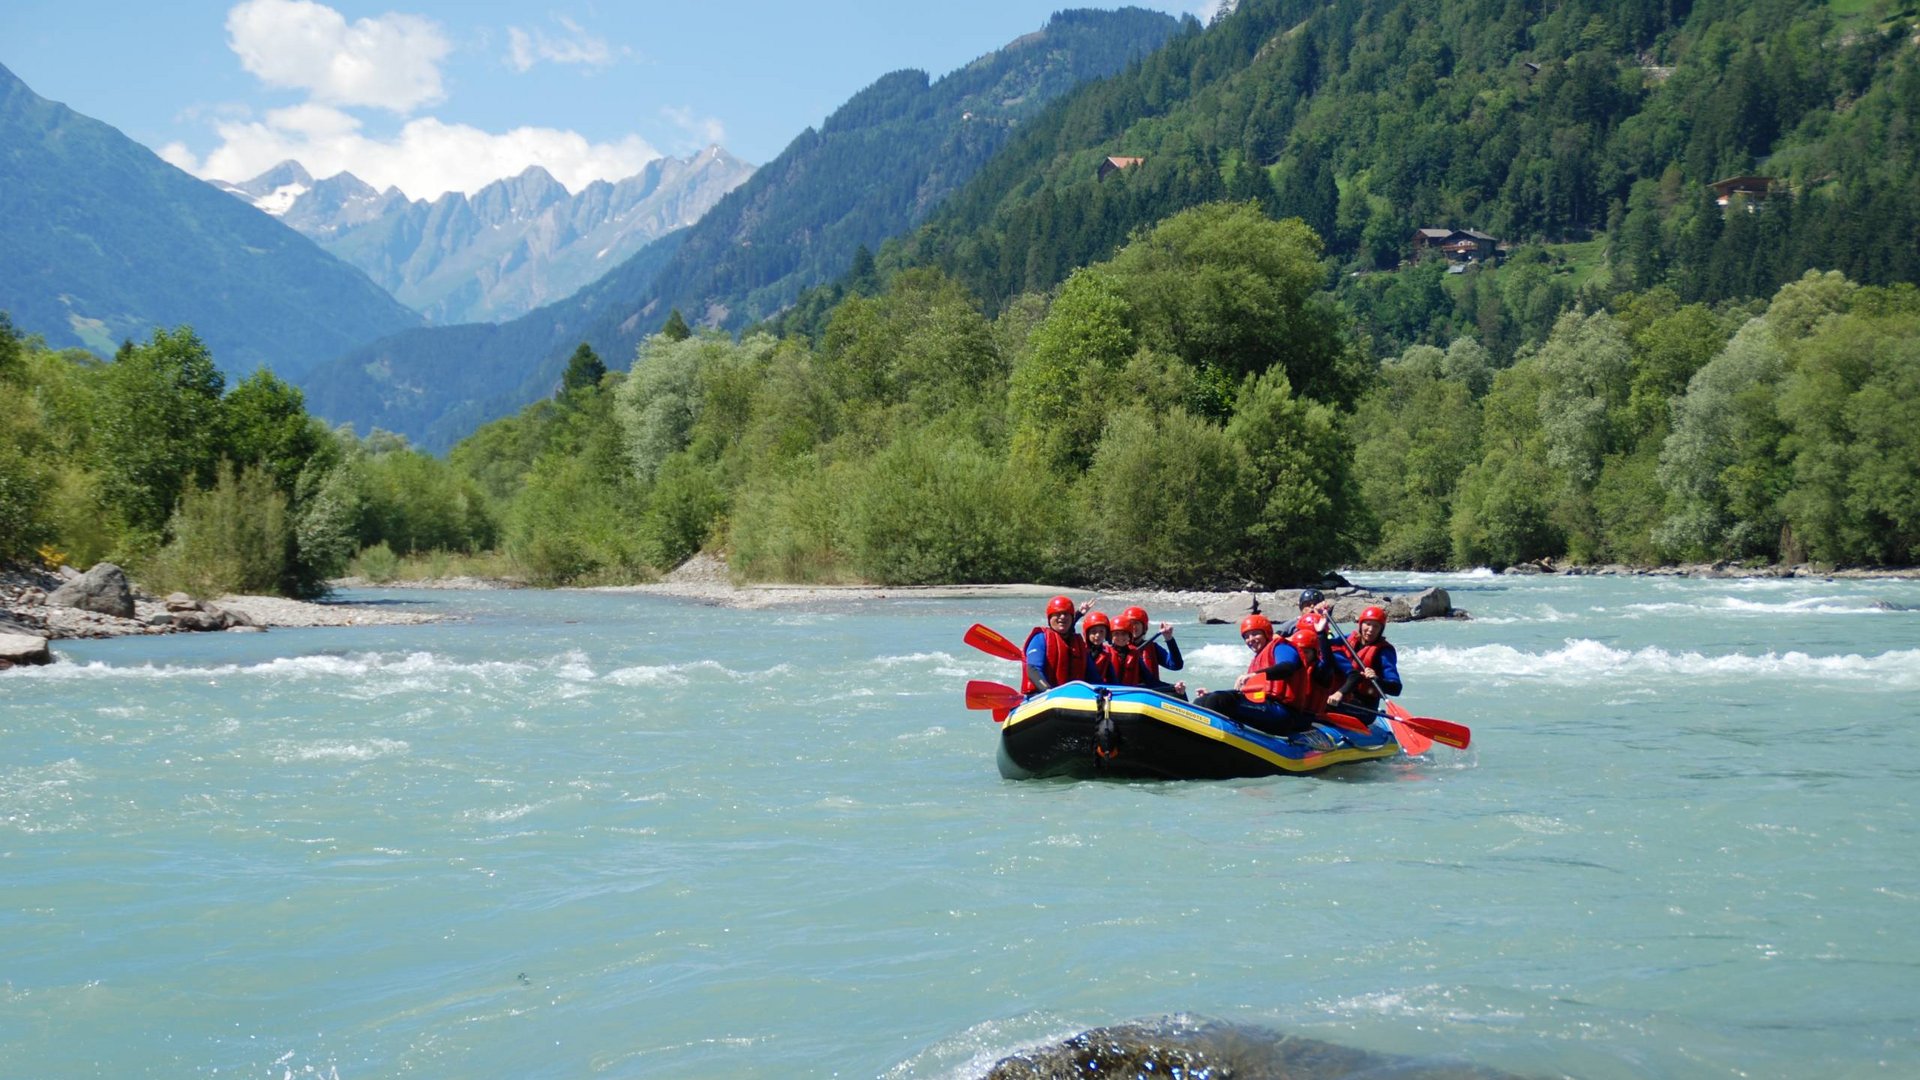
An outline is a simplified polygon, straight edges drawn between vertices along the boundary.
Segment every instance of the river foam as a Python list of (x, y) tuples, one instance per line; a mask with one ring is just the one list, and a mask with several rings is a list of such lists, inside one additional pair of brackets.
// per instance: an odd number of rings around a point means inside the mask
[(1426, 673), (1537, 680), (1559, 685), (1578, 685), (1665, 676), (1720, 680), (1780, 679), (1801, 682), (1812, 680), (1871, 683), (1877, 686), (1920, 686), (1920, 650), (1897, 650), (1870, 656), (1858, 653), (1819, 657), (1801, 651), (1713, 654), (1649, 647), (1629, 651), (1588, 639), (1568, 639), (1562, 648), (1536, 652), (1501, 644), (1469, 646), (1423, 646), (1400, 650), (1402, 669)]

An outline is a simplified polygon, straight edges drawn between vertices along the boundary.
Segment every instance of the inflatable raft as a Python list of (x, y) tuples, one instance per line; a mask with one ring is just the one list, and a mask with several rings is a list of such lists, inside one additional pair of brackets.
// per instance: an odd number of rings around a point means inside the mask
[(1334, 766), (1397, 756), (1402, 751), (1385, 721), (1375, 721), (1364, 733), (1321, 724), (1315, 737), (1269, 735), (1182, 700), (1148, 689), (1072, 682), (1037, 695), (1012, 708), (1003, 721), (998, 757), (1000, 773), (1011, 780), (1049, 777), (1169, 779), (1226, 779), (1314, 772)]

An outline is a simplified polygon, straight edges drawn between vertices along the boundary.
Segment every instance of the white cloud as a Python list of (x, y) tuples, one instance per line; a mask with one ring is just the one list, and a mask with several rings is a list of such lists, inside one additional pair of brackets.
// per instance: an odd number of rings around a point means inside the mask
[[(542, 62), (548, 62), (597, 68), (612, 65), (617, 51), (604, 39), (591, 34), (574, 21), (563, 16), (557, 16), (556, 20), (565, 31), (564, 35), (553, 36), (538, 28), (530, 32), (517, 27), (508, 28), (509, 48), (507, 63), (522, 74)], [(630, 51), (622, 47), (617, 54), (624, 55)]]
[(215, 125), (222, 143), (201, 161), (176, 142), (161, 150), (164, 159), (200, 177), (242, 182), (289, 158), (298, 160), (313, 176), (324, 178), (345, 170), (378, 188), (396, 186), (412, 198), (434, 198), (447, 191), (474, 192), (496, 180), (539, 164), (574, 193), (596, 179), (614, 180), (630, 176), (661, 155), (643, 139), (633, 135), (612, 143), (593, 143), (574, 131), (525, 127), (498, 134), (426, 117), (407, 122), (390, 140), (367, 137), (356, 117), (327, 106), (312, 104), (271, 111), (263, 120), (227, 121)]
[(660, 110), (662, 116), (697, 140), (702, 147), (723, 143), (725, 139), (725, 129), (722, 121), (714, 117), (699, 117), (688, 107), (662, 106)]
[(403, 114), (444, 99), (440, 65), (452, 48), (438, 24), (420, 16), (392, 13), (349, 23), (337, 10), (309, 0), (244, 0), (229, 11), (226, 24), (230, 46), (240, 58), (245, 69), (269, 85), (306, 90), (316, 102), (333, 105), (379, 107)]

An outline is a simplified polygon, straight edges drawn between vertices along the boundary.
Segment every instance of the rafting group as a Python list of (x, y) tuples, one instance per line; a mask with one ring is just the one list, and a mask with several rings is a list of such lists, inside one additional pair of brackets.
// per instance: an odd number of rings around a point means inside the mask
[(1387, 613), (1380, 605), (1363, 609), (1351, 634), (1342, 635), (1334, 621), (1332, 602), (1315, 587), (1299, 593), (1297, 616), (1278, 628), (1265, 614), (1251, 613), (1238, 624), (1241, 638), (1253, 655), (1231, 690), (1198, 690), (1190, 701), (1184, 681), (1167, 681), (1185, 665), (1170, 622), (1148, 635), (1148, 612), (1133, 606), (1112, 617), (1062, 595), (1046, 604), (1044, 625), (1033, 628), (1021, 646), (977, 623), (966, 634), (967, 644), (1021, 664), (1020, 688), (976, 680), (968, 684), (968, 707), (991, 710), (1002, 727), (1001, 771), (1011, 777), (1046, 775), (1237, 776), (1306, 771), (1346, 761), (1425, 752), (1435, 740), (1464, 748), (1470, 735), (1460, 724), (1412, 716), (1390, 699), (1404, 692), (1395, 648), (1386, 638)]
[[(1232, 690), (1199, 691), (1195, 704), (1270, 735), (1312, 735), (1334, 708), (1349, 714), (1379, 715), (1382, 695), (1398, 696), (1403, 690), (1394, 646), (1385, 638), (1387, 613), (1375, 605), (1361, 611), (1356, 631), (1343, 639), (1334, 632), (1331, 603), (1317, 587), (1299, 593), (1297, 617), (1276, 630), (1268, 616), (1255, 612), (1241, 620), (1238, 632), (1254, 656)], [(1148, 613), (1136, 605), (1113, 617), (1091, 609), (1091, 600), (1076, 606), (1068, 596), (1056, 596), (1046, 605), (1046, 625), (1032, 629), (1022, 650), (1022, 693), (1029, 697), (1073, 681), (1116, 686), (1140, 686), (1187, 699), (1185, 682), (1166, 682), (1160, 672), (1182, 670), (1183, 662), (1171, 623), (1163, 622), (1156, 633), (1142, 641)]]

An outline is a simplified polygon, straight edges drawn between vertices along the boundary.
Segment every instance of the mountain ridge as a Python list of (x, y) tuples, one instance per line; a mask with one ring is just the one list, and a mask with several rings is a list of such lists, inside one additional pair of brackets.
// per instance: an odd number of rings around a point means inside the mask
[(41, 97), (4, 66), (0, 66), (0, 251), (0, 306), (23, 332), (40, 334), (54, 347), (80, 347), (109, 357), (123, 340), (143, 338), (156, 328), (191, 325), (227, 373), (244, 373), (265, 366), (290, 380), (366, 340), (418, 325), (422, 320), (358, 270), (329, 254), (303, 235), (181, 171), (108, 124)]
[(298, 162), (285, 161), (246, 182), (209, 182), (276, 217), (351, 264), (436, 325), (506, 321), (575, 293), (656, 239), (696, 222), (718, 199), (751, 176), (755, 168), (716, 145), (685, 158), (656, 158), (635, 175), (614, 181), (596, 180), (572, 194), (538, 164), (468, 194), (448, 191), (432, 199), (409, 199), (394, 186), (380, 192), (348, 171), (316, 181)]

